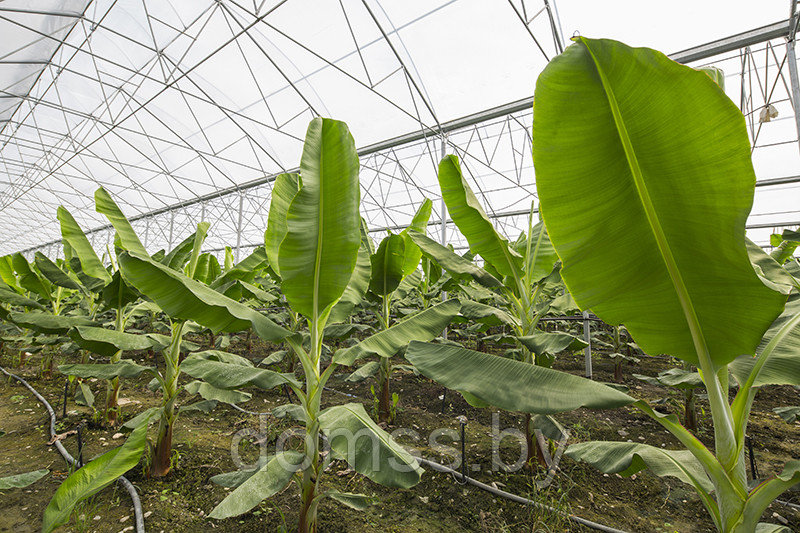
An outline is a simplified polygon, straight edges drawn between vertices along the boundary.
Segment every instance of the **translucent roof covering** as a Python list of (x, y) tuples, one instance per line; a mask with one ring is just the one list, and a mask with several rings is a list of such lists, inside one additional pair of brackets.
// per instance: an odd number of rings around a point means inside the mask
[[(530, 150), (530, 99), (538, 72), (561, 50), (574, 31), (658, 48), (670, 53), (789, 18), (789, 4), (777, 1), (756, 7), (750, 2), (674, 2), (654, 7), (651, 3), (536, 0), (314, 0), (51, 0), (0, 2), (0, 227), (0, 254), (58, 242), (57, 205), (65, 205), (87, 231), (107, 224), (94, 210), (93, 193), (100, 184), (111, 192), (153, 251), (179, 242), (202, 217), (214, 223), (209, 246), (234, 245), (244, 251), (262, 241), (272, 176), (297, 166), (308, 121), (317, 114), (347, 121), (362, 155), (362, 211), (375, 230), (404, 225), (424, 197), (439, 198), (434, 166), (443, 151), (460, 154), (473, 185), (500, 228), (514, 238), (536, 194)], [(787, 72), (785, 39), (779, 36), (690, 63), (694, 66), (711, 62), (726, 70), (728, 94), (748, 115), (757, 174), (765, 180), (796, 175), (800, 160)], [(796, 183), (759, 188), (751, 226), (799, 220)], [(759, 112), (770, 103), (779, 113), (769, 124), (759, 121)], [(110, 242), (110, 232), (103, 230), (90, 235), (97, 246)], [(453, 227), (445, 228), (446, 240), (461, 243)], [(752, 228), (763, 242), (770, 228)], [(57, 243), (44, 250), (58, 255)]]

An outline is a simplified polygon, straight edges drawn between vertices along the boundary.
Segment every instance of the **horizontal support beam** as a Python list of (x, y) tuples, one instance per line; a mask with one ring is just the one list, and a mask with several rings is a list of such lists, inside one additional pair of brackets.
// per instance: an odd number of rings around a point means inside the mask
[(737, 34), (702, 45), (690, 48), (670, 55), (672, 59), (680, 63), (690, 63), (764, 42), (770, 40), (788, 36), (790, 32), (790, 20), (786, 20)]
[[(358, 150), (358, 155), (362, 157), (393, 148), (407, 145), (433, 137), (438, 138), (444, 134), (532, 108), (534, 97), (527, 97), (509, 103), (442, 123), (440, 128), (432, 128), (425, 126), (418, 130), (363, 147)], [(791, 22), (787, 20), (765, 26), (675, 53), (668, 56), (681, 64), (709, 58), (719, 54), (789, 35)], [(129, 218), (132, 222), (155, 216), (171, 211), (184, 208), (270, 183), (277, 179), (278, 173), (230, 187)], [(800, 182), (800, 176), (773, 178), (757, 182), (756, 187)], [(59, 239), (24, 249), (23, 253), (60, 242)], [(498, 214), (491, 218), (528, 214), (528, 209), (520, 212)], [(86, 232), (92, 233), (110, 229), (111, 225), (105, 225)], [(400, 227), (387, 227), (374, 230), (370, 232), (403, 229)], [(285, 172), (299, 172), (298, 167)]]

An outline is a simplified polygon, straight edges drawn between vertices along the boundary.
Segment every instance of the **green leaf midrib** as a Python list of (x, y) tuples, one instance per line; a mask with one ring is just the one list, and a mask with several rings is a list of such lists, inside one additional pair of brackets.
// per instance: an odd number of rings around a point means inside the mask
[[(319, 322), (319, 311), (318, 307), (319, 299), (319, 292), (322, 251), (322, 236), (324, 232), (324, 211), (323, 206), (324, 200), (323, 184), (324, 178), (323, 173), (324, 161), (324, 143), (320, 143), (319, 160), (319, 167), (318, 171), (319, 177), (319, 182), (317, 240), (317, 246), (315, 252), (314, 283), (314, 288), (312, 298), (312, 310), (314, 325), (321, 329)], [(324, 134), (324, 121), (320, 130), (321, 138)]]
[(713, 366), (703, 332), (692, 301), (687, 288), (674, 257), (652, 201), (630, 137), (612, 88), (607, 77), (594, 53), (585, 38), (581, 38), (580, 42), (585, 46), (591, 57), (599, 77), (611, 111), (619, 138), (623, 148), (639, 199), (656, 241), (656, 245), (669, 274), (690, 329), (699, 360), (710, 370)]

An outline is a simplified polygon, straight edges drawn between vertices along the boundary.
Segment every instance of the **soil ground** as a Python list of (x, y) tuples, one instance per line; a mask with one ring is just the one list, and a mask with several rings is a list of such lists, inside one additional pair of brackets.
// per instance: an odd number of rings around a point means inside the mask
[[(493, 416), (499, 421), (499, 430), (522, 427), (523, 415), (471, 407), (458, 393), (444, 390), (439, 384), (409, 372), (395, 371), (390, 386), (400, 397), (395, 425), (418, 433), (420, 440), (399, 439), (425, 457), (447, 463), (460, 452), (458, 415), (466, 415), (466, 459), (474, 478), (557, 509), (630, 532), (711, 532), (714, 528), (691, 488), (672, 478), (660, 479), (645, 471), (630, 478), (603, 474), (587, 465), (563, 457), (558, 474), (549, 487), (537, 490), (535, 481), (545, 479), (542, 473), (492, 471)], [(188, 411), (180, 416), (174, 432), (176, 469), (165, 479), (148, 479), (141, 464), (126, 475), (140, 491), (148, 532), (208, 532), (293, 531), (297, 518), (298, 491), (293, 485), (242, 517), (218, 521), (205, 518), (229, 491), (210, 482), (211, 476), (233, 470), (232, 441), (239, 440), (237, 450), (244, 460), (255, 460), (260, 450), (257, 439), (273, 445), (279, 434), (293, 426), (287, 419), (244, 414), (222, 403), (209, 414)], [(355, 473), (342, 462), (332, 462), (322, 487), (371, 495), (375, 503), (362, 513), (326, 499), (320, 510), (320, 532), (540, 532), (591, 531), (555, 513), (501, 499), (471, 486), (460, 486), (452, 476), (427, 470), (418, 486), (405, 490), (386, 489)], [(49, 420), (43, 407), (27, 390), (11, 379), (0, 381), (0, 477), (45, 468), (52, 473), (28, 488), (0, 491), (0, 532), (39, 532), (42, 513), (60, 482), (69, 474), (55, 447), (47, 445)], [(800, 393), (791, 387), (768, 387), (757, 395), (749, 430), (760, 477), (778, 473), (784, 462), (800, 458), (800, 423), (787, 424), (772, 412), (773, 407), (800, 404)], [(569, 443), (587, 440), (628, 440), (677, 449), (676, 439), (631, 407), (606, 411), (577, 410), (557, 417), (571, 434)], [(68, 402), (66, 418), (61, 418), (64, 376), (41, 377), (35, 356), (19, 369), (8, 350), (0, 359), (4, 368), (21, 376), (49, 400), (59, 415), (59, 432), (86, 423), (84, 457), (88, 459), (124, 442), (116, 431), (92, 422), (92, 409)], [(132, 530), (132, 510), (127, 494), (114, 484), (81, 505), (63, 531), (115, 533)], [(653, 376), (675, 364), (663, 358), (645, 358), (638, 364), (625, 367), (624, 382), (637, 397), (662, 404), (657, 408), (681, 415), (682, 399), (680, 392), (647, 384), (632, 377), (631, 372)], [(345, 382), (346, 367), (331, 378), (323, 400), (324, 406), (359, 401), (372, 410), (371, 380), (356, 384)], [(159, 403), (159, 395), (147, 389), (148, 377), (123, 381), (124, 414), (125, 419)], [(250, 389), (253, 398), (240, 406), (249, 411), (266, 412), (287, 401), (282, 390), (265, 391)], [(774, 524), (784, 519), (794, 531), (800, 531), (800, 512), (775, 502), (763, 517)], [(259, 361), (278, 347), (256, 341), (248, 352), (242, 335), (227, 349)], [(699, 438), (708, 444), (714, 440), (706, 402), (698, 399)], [(554, 368), (583, 375), (583, 355), (560, 355)], [(594, 359), (594, 379), (611, 382), (614, 363), (599, 354)], [(512, 438), (501, 440), (500, 457), (509, 465), (520, 455), (520, 443)], [(427, 440), (432, 431), (443, 428), (453, 431), (438, 438), (438, 445), (451, 446), (451, 450), (438, 449)], [(90, 381), (99, 406), (103, 403), (104, 383)], [(800, 491), (783, 494), (783, 499), (800, 505)], [(63, 442), (74, 455), (78, 442), (73, 434)], [(144, 353), (125, 356), (152, 364)], [(238, 440), (237, 432), (248, 428), (252, 436)]]

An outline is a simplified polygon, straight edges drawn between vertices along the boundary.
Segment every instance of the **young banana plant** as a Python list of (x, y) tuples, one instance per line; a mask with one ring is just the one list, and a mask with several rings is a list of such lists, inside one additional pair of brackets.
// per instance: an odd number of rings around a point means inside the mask
[[(554, 354), (564, 350), (575, 350), (585, 346), (581, 340), (567, 333), (541, 331), (537, 328), (540, 318), (547, 313), (549, 302), (547, 289), (552, 277), (557, 277), (557, 256), (542, 222), (534, 223), (535, 210), (532, 204), (529, 216), (528, 230), (513, 246), (499, 234), (482, 208), (463, 175), (457, 156), (449, 155), (440, 162), (438, 175), (441, 191), (451, 217), (469, 243), (471, 251), (484, 259), (484, 268), (480, 268), (416, 230), (409, 231), (409, 236), (429, 259), (435, 261), (453, 277), (466, 282), (474, 282), (495, 292), (502, 304), (500, 309), (476, 301), (463, 302), (461, 314), (469, 319), (499, 321), (511, 328), (525, 364), (551, 367)], [(534, 436), (533, 418), (529, 412), (525, 416), (528, 462), (536, 458), (541, 465), (547, 464)], [(480, 405), (473, 396), (464, 396), (475, 405)]]
[[(246, 512), (295, 481), (300, 491), (299, 532), (316, 532), (319, 502), (327, 497), (354, 508), (363, 508), (368, 500), (365, 496), (322, 489), (322, 481), (325, 465), (321, 451), (323, 434), (331, 451), (326, 457), (345, 460), (356, 471), (379, 483), (392, 487), (411, 487), (420, 480), (421, 470), (415, 459), (372, 421), (361, 404), (355, 403), (322, 408), (322, 396), (325, 385), (339, 364), (348, 365), (372, 353), (387, 359), (414, 338), (433, 339), (458, 311), (458, 301), (445, 302), (379, 332), (351, 348), (337, 352), (328, 366), (323, 368), (323, 339), (326, 326), (347, 319), (355, 305), (361, 301), (370, 279), (370, 261), (362, 238), (359, 204), (360, 199), (359, 164), (354, 142), (345, 123), (317, 117), (309, 125), (298, 175), (279, 178), (272, 196), (266, 246), (273, 270), (279, 272), (282, 290), (288, 303), (308, 327), (307, 341), (300, 332), (285, 339), (301, 362), (304, 380), (290, 382), (300, 404), (280, 407), (281, 414), (291, 416), (306, 427), (302, 452), (281, 450), (258, 469), (244, 476), (236, 472), (236, 489), (211, 512), (211, 518), (225, 518)], [(278, 245), (271, 250), (270, 235)]]
[[(390, 234), (382, 240), (377, 249), (370, 257), (371, 274), (369, 282), (369, 291), (379, 299), (381, 304), (380, 311), (377, 316), (381, 331), (388, 330), (391, 325), (391, 308), (393, 296), (404, 279), (416, 272), (423, 253), (408, 235), (409, 230), (424, 232), (430, 217), (432, 204), (429, 199), (425, 199), (413, 218), (411, 224), (399, 234)], [(395, 353), (387, 357), (379, 357), (377, 362), (373, 361), (367, 363), (354, 372), (348, 379), (352, 381), (366, 378), (373, 374), (378, 373), (378, 401), (377, 418), (379, 423), (394, 423), (394, 415), (389, 384), (392, 369), (391, 358)]]
[[(562, 262), (562, 276), (580, 309), (590, 309), (608, 324), (623, 324), (646, 353), (667, 353), (698, 367), (708, 395), (714, 430), (714, 451), (679, 423), (676, 416), (659, 413), (645, 402), (606, 387), (589, 397), (587, 388), (604, 386), (555, 371), (533, 373), (529, 367), (512, 376), (506, 369), (473, 368), (461, 359), (457, 374), (449, 354), (432, 354), (427, 345), (412, 343), (406, 355), (423, 373), (466, 390), (495, 405), (522, 405), (538, 411), (631, 404), (673, 434), (685, 449), (671, 450), (631, 442), (590, 442), (571, 445), (566, 455), (589, 462), (605, 472), (631, 475), (647, 467), (660, 476), (673, 476), (693, 486), (720, 532), (780, 531), (782, 527), (758, 522), (768, 505), (784, 491), (800, 481), (800, 461), (790, 461), (780, 473), (748, 485), (744, 457), (745, 438), (751, 405), (758, 388), (771, 384), (800, 384), (800, 301), (775, 288), (793, 285), (776, 261), (768, 262), (764, 253), (754, 269), (745, 240), (745, 221), (752, 205), (755, 179), (744, 120), (738, 109), (706, 74), (687, 68), (648, 48), (631, 48), (614, 41), (576, 38), (576, 43), (549, 64), (537, 80), (533, 123), (534, 157), (540, 206), (552, 242)], [(524, 390), (529, 396), (493, 392), (488, 385), (502, 379), (506, 390)], [(729, 371), (740, 385), (734, 400), (729, 401)], [(477, 353), (475, 362), (487, 357)]]
[(74, 312), (73, 305), (67, 309), (64, 304), (68, 295), (83, 289), (78, 282), (58, 265), (40, 253), (36, 254), (33, 266), (19, 252), (11, 257), (13, 267), (19, 277), (18, 286), (27, 291), (29, 296), (38, 297), (50, 303), (50, 308), (43, 306), (31, 298), (26, 298), (11, 289), (0, 291), (0, 300), (30, 310), (25, 312), (11, 311), (3, 312), (5, 319), (23, 329), (27, 329), (45, 337), (36, 340), (42, 345), (43, 358), (42, 369), (44, 376), (52, 375), (55, 355), (52, 346), (64, 341), (70, 328), (95, 324), (91, 319)]

